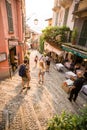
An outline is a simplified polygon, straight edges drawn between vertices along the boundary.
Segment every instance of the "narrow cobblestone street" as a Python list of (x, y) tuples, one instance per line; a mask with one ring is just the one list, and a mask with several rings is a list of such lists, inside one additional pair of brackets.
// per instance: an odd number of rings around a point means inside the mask
[(31, 51), (30, 60), (30, 64), (31, 78), (30, 85), (31, 89), (26, 92), (26, 90), (25, 89), (23, 93), (20, 93), (21, 87), (22, 89), (21, 83), (21, 79), (18, 74), (18, 72), (11, 78), (13, 79), (6, 79), (0, 82), (0, 130), (46, 130), (47, 124), (48, 119), (49, 119), (55, 114), (59, 114), (63, 111), (65, 110), (65, 111), (74, 113), (78, 113), (80, 108), (82, 108), (86, 103), (87, 105), (87, 96), (81, 93), (79, 95), (76, 103), (72, 102), (72, 103), (68, 101), (68, 94), (62, 89), (61, 85), (64, 80), (65, 80), (65, 76), (64, 73), (59, 72), (55, 69), (55, 65), (56, 64), (52, 63), (51, 64), (50, 72), (45, 74), (45, 81), (43, 85), (39, 85), (38, 82), (38, 68), (34, 68), (34, 58), (37, 53), (38, 55), (40, 54), (36, 51)]

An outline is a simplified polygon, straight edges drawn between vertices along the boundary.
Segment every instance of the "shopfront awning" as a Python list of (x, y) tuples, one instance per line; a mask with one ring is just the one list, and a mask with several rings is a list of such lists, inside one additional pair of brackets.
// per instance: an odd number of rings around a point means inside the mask
[(85, 59), (87, 59), (87, 52), (86, 52), (73, 48), (63, 45), (62, 44), (62, 49), (66, 51), (71, 52), (76, 55), (81, 57)]
[(45, 46), (45, 50), (48, 50), (49, 52), (53, 52), (59, 56), (62, 55), (63, 51), (60, 50), (54, 47), (49, 44), (46, 44)]

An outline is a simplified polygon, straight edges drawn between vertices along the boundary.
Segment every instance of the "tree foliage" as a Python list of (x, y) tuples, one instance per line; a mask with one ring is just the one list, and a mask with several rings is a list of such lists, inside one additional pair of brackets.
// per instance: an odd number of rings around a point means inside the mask
[(44, 49), (44, 39), (42, 34), (40, 37), (39, 45), (39, 49), (40, 53), (43, 53)]

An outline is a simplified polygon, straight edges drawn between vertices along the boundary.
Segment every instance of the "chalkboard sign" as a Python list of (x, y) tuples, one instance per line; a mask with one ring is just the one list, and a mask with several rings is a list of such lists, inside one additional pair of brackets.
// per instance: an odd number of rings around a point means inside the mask
[(5, 52), (1, 53), (0, 54), (0, 62), (2, 62), (6, 60), (7, 58), (7, 56)]

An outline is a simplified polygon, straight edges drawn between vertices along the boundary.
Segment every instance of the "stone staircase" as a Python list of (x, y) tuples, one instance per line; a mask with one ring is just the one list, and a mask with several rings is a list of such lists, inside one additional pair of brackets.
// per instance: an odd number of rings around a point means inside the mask
[(70, 103), (67, 98), (68, 97), (67, 93), (65, 93), (61, 87), (61, 83), (63, 82), (64, 78), (64, 74), (59, 72), (54, 69), (54, 65), (52, 63), (51, 66), (50, 72), (45, 74), (45, 81), (43, 85), (39, 84), (38, 83), (38, 67), (36, 68), (33, 67), (33, 61), (35, 53), (33, 52), (31, 55), (31, 62), (30, 60), (31, 68), (31, 75), (30, 90), (27, 91), (26, 88), (21, 94), (20, 92), (22, 87), (21, 83), (21, 79), (18, 75), (18, 73), (15, 74), (12, 78), (13, 79), (7, 79), (0, 82), (0, 130), (46, 130), (48, 120), (56, 114), (60, 114), (61, 112), (65, 110), (65, 111), (74, 113), (78, 113), (79, 109), (86, 105), (87, 104), (87, 100), (82, 97), (84, 96), (79, 96), (77, 102), (78, 103)]
[[(45, 94), (43, 94), (43, 95), (45, 99), (45, 103), (43, 97), (41, 101), (41, 95), (44, 89), (42, 85), (38, 85), (34, 78), (32, 79), (31, 84), (33, 84), (32, 88), (30, 90), (26, 91), (25, 89), (23, 93), (20, 93), (21, 87), (21, 79), (18, 75), (17, 73), (11, 78), (13, 79), (6, 79), (0, 83), (0, 95), (1, 103), (0, 101), (1, 106), (0, 111), (0, 130), (22, 130), (43, 130), (45, 129), (47, 124), (47, 119), (48, 121), (49, 117), (52, 117), (55, 112), (54, 108), (51, 106), (53, 105), (49, 103), (51, 102), (47, 99)], [(35, 85), (32, 82), (36, 82)], [(38, 88), (35, 87), (37, 86)]]

